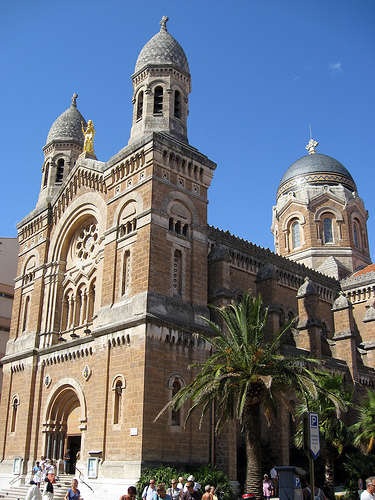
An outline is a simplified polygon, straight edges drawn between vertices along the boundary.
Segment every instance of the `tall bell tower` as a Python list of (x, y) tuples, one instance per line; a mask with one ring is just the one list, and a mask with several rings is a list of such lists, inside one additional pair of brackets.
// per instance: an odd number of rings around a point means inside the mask
[(191, 79), (187, 58), (180, 44), (168, 33), (166, 24), (169, 17), (163, 16), (160, 30), (143, 48), (138, 57), (132, 79), (134, 93), (133, 98), (133, 117), (130, 142), (134, 142), (142, 135), (149, 132), (165, 132), (186, 143), (188, 142), (187, 135), (188, 96), (191, 91)]

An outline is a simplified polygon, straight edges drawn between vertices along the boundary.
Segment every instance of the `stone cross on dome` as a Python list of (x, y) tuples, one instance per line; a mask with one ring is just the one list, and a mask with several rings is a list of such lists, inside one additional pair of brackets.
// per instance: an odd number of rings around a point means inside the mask
[(161, 25), (160, 31), (167, 31), (167, 29), (166, 24), (169, 19), (167, 16), (163, 16), (159, 24)]
[(73, 107), (77, 107), (76, 102), (76, 100), (78, 96), (76, 93), (74, 93), (72, 99), (71, 97), (72, 105)]
[(318, 145), (319, 143), (311, 138), (305, 149), (308, 150), (309, 154), (314, 154), (316, 153), (315, 149)]

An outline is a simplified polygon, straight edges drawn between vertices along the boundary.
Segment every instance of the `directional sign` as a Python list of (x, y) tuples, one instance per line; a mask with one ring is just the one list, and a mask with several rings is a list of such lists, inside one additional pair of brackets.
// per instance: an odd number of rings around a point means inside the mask
[(320, 445), (319, 422), (319, 418), (318, 413), (309, 412), (309, 448), (315, 460), (318, 456), (320, 451)]

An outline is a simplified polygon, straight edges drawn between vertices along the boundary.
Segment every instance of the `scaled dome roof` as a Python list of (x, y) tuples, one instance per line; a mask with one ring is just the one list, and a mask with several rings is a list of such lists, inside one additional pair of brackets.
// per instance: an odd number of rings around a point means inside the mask
[(76, 106), (76, 98), (79, 96), (75, 93), (72, 98), (72, 103), (70, 107), (57, 118), (51, 127), (47, 137), (46, 145), (53, 141), (75, 141), (83, 146), (84, 142), (84, 136), (82, 130), (82, 122), (85, 129), (87, 124), (83, 116), (78, 110)]
[(305, 184), (320, 185), (336, 185), (340, 184), (352, 191), (357, 190), (354, 180), (348, 170), (337, 160), (329, 156), (315, 152), (316, 142), (314, 147), (310, 149), (311, 153), (299, 159), (290, 166), (282, 177), (278, 188), (277, 197), (295, 189)]
[(163, 15), (160, 31), (145, 44), (138, 57), (135, 67), (135, 73), (137, 73), (148, 65), (172, 65), (186, 74), (189, 74), (189, 67), (187, 58), (181, 46), (168, 32), (166, 27), (167, 17)]

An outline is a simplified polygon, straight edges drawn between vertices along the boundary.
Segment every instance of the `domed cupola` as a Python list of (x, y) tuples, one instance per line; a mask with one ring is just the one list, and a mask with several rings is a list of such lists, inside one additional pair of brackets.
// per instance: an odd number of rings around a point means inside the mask
[(309, 143), (306, 147), (309, 151), (308, 155), (304, 156), (292, 164), (286, 171), (281, 180), (278, 188), (277, 197), (299, 188), (307, 184), (314, 185), (336, 185), (340, 184), (348, 189), (352, 191), (356, 191), (356, 185), (349, 171), (337, 160), (327, 155), (316, 153), (315, 149), (319, 143), (311, 139)]
[(132, 77), (133, 87), (133, 119), (130, 142), (136, 142), (145, 134), (152, 132), (163, 132), (173, 136), (184, 142), (188, 143), (187, 134), (188, 96), (191, 90), (191, 80), (187, 58), (181, 46), (167, 30), (168, 17), (162, 16), (160, 31), (148, 41), (139, 54)]
[(79, 95), (73, 94), (71, 106), (57, 118), (51, 127), (48, 134), (46, 144), (43, 148), (45, 158), (42, 169), (42, 181), (38, 204), (39, 205), (51, 200), (55, 195), (65, 181), (70, 171), (74, 165), (78, 157), (83, 151), (84, 140), (83, 129), (87, 127), (86, 121), (77, 108), (76, 100)]
[(358, 197), (356, 185), (349, 171), (337, 160), (327, 155), (316, 153), (317, 142), (311, 139), (306, 147), (309, 153), (292, 164), (286, 171), (282, 178), (277, 191), (277, 203), (273, 210), (272, 231), (274, 235), (275, 251), (282, 255), (328, 275), (341, 279), (357, 269), (370, 262), (366, 221), (368, 216), (362, 200)]

